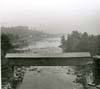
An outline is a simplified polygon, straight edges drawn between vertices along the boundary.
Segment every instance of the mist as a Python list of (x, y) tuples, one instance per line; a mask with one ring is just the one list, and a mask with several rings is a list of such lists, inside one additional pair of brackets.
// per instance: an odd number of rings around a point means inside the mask
[(98, 0), (78, 0), (8, 0), (1, 0), (0, 3), (0, 25), (3, 26), (14, 26), (21, 25), (28, 26), (31, 28), (35, 28), (38, 30), (42, 30), (51, 33), (69, 33), (73, 30), (77, 30), (81, 32), (85, 32), (85, 31), (91, 34), (100, 34), (100, 29), (99, 31), (100, 25), (100, 5), (100, 1)]

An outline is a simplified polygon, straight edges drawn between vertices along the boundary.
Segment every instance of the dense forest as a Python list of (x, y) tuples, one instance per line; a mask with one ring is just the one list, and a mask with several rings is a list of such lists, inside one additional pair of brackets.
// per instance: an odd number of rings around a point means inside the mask
[(82, 33), (81, 33), (77, 31), (72, 31), (72, 33), (67, 35), (67, 40), (64, 35), (61, 37), (61, 43), (62, 43), (60, 47), (63, 49), (63, 52), (89, 52), (93, 55), (98, 54), (100, 54), (100, 35), (95, 35), (91, 34), (91, 35), (86, 32)]

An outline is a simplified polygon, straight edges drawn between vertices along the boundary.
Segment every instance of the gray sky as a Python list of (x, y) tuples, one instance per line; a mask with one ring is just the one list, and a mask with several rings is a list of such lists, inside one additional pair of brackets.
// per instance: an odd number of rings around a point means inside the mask
[(68, 33), (72, 31), (73, 30), (77, 30), (83, 32), (85, 31), (89, 33), (100, 34), (100, 0), (0, 0), (0, 25), (3, 26), (27, 25), (28, 26), (39, 29), (40, 30), (44, 30), (48, 32), (64, 32)]

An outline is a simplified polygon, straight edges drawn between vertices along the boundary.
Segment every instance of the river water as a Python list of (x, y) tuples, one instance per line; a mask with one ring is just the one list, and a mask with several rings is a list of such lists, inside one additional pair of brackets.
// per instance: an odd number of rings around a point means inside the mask
[(39, 54), (43, 53), (43, 54), (47, 53), (51, 54), (49, 53), (62, 53), (62, 49), (58, 47), (61, 45), (61, 38), (59, 37), (55, 37), (57, 38), (50, 38), (39, 41), (34, 43), (34, 42), (29, 45), (29, 46), (19, 49), (16, 50), (21, 50), (22, 51), (23, 50), (25, 52)]

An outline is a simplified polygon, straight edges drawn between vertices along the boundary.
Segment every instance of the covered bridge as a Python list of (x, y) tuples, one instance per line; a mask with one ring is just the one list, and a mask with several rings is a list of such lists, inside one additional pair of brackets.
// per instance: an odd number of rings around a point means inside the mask
[(10, 65), (15, 66), (13, 65), (18, 66), (67, 66), (82, 65), (89, 64), (93, 62), (93, 60), (89, 52), (71, 52), (69, 53), (63, 53), (47, 54), (35, 54), (29, 53), (31, 54), (21, 53), (9, 53), (6, 55), (6, 59), (7, 58)]

